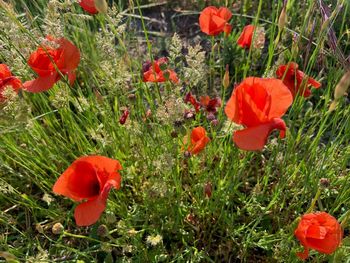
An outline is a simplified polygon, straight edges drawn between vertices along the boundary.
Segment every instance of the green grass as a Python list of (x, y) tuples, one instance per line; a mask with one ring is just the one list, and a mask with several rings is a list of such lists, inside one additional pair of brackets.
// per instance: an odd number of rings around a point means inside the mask
[[(49, 91), (38, 94), (22, 92), (10, 105), (2, 106), (0, 118), (0, 250), (11, 254), (20, 262), (183, 262), (298, 262), (295, 253), (303, 249), (293, 235), (299, 216), (307, 212), (316, 195), (314, 211), (326, 211), (338, 219), (347, 231), (349, 225), (346, 216), (349, 210), (350, 188), (350, 106), (344, 97), (335, 112), (327, 112), (335, 87), (345, 71), (327, 44), (327, 30), (321, 30), (322, 22), (317, 1), (288, 1), (288, 23), (278, 43), (274, 42), (278, 32), (277, 22), (283, 1), (242, 1), (242, 5), (234, 8), (233, 31), (229, 38), (218, 37), (211, 39), (202, 34), (188, 38), (184, 32), (178, 32), (184, 44), (201, 42), (206, 54), (205, 74), (199, 79), (188, 77), (186, 67), (184, 53), (177, 54), (169, 63), (174, 66), (182, 82), (182, 89), (170, 83), (157, 85), (143, 83), (140, 74), (142, 62), (169, 50), (171, 38), (146, 34), (150, 24), (147, 19), (148, 3), (134, 1), (135, 10), (122, 11), (129, 6), (127, 2), (115, 1), (114, 5), (122, 16), (87, 16), (76, 3), (69, 10), (64, 6), (51, 12), (46, 9), (48, 1), (10, 1), (16, 4), (13, 14), (0, 2), (0, 17), (5, 18), (0, 24), (0, 60), (8, 65), (23, 81), (35, 76), (26, 63), (29, 53), (35, 49), (46, 34), (62, 33), (80, 49), (82, 58), (77, 72), (78, 76), (73, 88), (62, 80)], [(222, 106), (218, 115), (219, 126), (214, 126), (201, 114), (193, 120), (185, 120), (175, 101), (182, 98), (190, 90), (198, 96), (215, 94), (227, 100), (232, 91), (232, 86), (242, 81), (245, 76), (273, 76), (279, 62), (297, 61), (305, 73), (322, 81), (322, 87), (308, 99), (298, 97), (284, 117), (288, 127), (287, 139), (279, 140), (274, 132), (263, 152), (244, 152), (235, 147), (231, 139), (232, 135)], [(52, 186), (61, 173), (79, 156), (97, 154), (120, 160), (123, 167), (121, 189), (110, 192), (107, 208), (98, 223), (88, 228), (76, 227), (73, 216), (74, 202), (52, 193)], [(265, 28), (268, 45), (260, 52), (244, 52), (235, 43), (244, 25), (249, 23), (259, 24)], [(333, 1), (332, 11), (341, 2), (344, 6), (335, 13), (330, 24), (337, 34), (339, 49), (349, 56), (350, 5), (347, 1)], [(181, 150), (183, 137), (194, 127), (204, 125), (212, 140), (200, 155), (186, 158)], [(348, 262), (350, 258), (349, 240), (346, 235), (342, 246), (334, 255), (328, 256), (311, 251), (310, 262)], [(221, 84), (226, 63), (230, 66), (230, 87), (225, 91)], [(181, 5), (183, 10), (198, 12), (205, 6), (203, 1), (198, 1), (198, 5), (187, 4)], [(118, 124), (124, 107), (129, 107), (131, 114), (125, 125)], [(162, 242), (154, 247), (147, 243), (147, 236), (162, 235)], [(55, 236), (50, 229), (59, 221), (64, 227), (64, 233)], [(98, 236), (97, 229), (103, 223), (109, 230), (108, 236)], [(203, 189), (207, 183), (212, 184), (212, 197), (206, 198)], [(328, 187), (320, 187), (320, 178), (327, 178), (330, 183)], [(210, 53), (213, 41), (220, 41), (219, 47)], [(292, 42), (293, 31), (303, 36)], [(147, 109), (152, 109), (152, 117), (145, 119)], [(128, 15), (136, 13), (142, 20)], [(166, 8), (177, 6), (175, 1)], [(198, 63), (197, 70), (205, 65)], [(122, 23), (129, 29), (123, 30)]]

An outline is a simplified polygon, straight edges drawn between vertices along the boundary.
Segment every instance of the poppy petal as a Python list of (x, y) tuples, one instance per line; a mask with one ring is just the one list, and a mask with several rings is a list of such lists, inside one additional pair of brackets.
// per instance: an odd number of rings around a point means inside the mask
[(284, 85), (282, 81), (278, 79), (266, 79), (265, 81), (265, 85), (266, 89), (269, 94), (273, 99), (271, 99), (271, 103), (268, 110), (267, 115), (269, 119), (275, 118), (279, 118), (284, 115), (290, 106), (293, 102), (293, 96), (292, 94), (286, 85)]
[(79, 50), (73, 43), (68, 40), (64, 38), (62, 38), (58, 40), (60, 47), (63, 51), (62, 52), (62, 57), (56, 62), (58, 66), (61, 62), (63, 65), (62, 67), (58, 67), (63, 71), (70, 71), (75, 69), (78, 67), (80, 60), (80, 54)]
[(26, 81), (23, 85), (25, 89), (29, 92), (35, 93), (40, 92), (46, 91), (53, 87), (53, 86), (57, 81), (59, 78), (59, 76), (57, 72), (51, 72), (53, 73), (45, 77), (40, 77), (40, 76), (36, 79), (30, 81)]
[(228, 21), (231, 19), (232, 15), (231, 11), (228, 8), (224, 7), (220, 7), (218, 11), (218, 15), (225, 20)]
[(269, 135), (274, 129), (280, 129), (280, 136), (282, 139), (285, 135), (286, 126), (283, 120), (278, 118), (276, 118), (271, 121), (257, 126), (256, 126), (237, 131), (235, 131), (233, 136), (233, 140), (237, 146), (239, 148), (243, 150), (249, 150), (251, 151), (262, 150), (266, 143)]
[(93, 15), (93, 14), (97, 14), (98, 12), (98, 11), (95, 6), (94, 0), (80, 0), (79, 4), (84, 10)]
[(78, 226), (88, 226), (93, 224), (97, 222), (106, 207), (107, 198), (112, 186), (111, 182), (106, 183), (106, 184), (98, 197), (98, 198), (79, 204), (76, 208), (74, 214), (75, 219)]

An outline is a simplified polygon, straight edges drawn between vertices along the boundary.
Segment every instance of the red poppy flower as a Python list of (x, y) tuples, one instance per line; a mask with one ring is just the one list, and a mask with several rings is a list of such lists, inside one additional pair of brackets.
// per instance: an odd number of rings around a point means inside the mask
[(235, 88), (225, 108), (225, 112), (229, 119), (230, 119), (236, 123), (244, 125), (245, 129), (234, 132), (233, 140), (240, 149), (247, 150), (262, 150), (270, 133), (275, 129), (280, 130), (280, 137), (283, 138), (285, 137), (286, 126), (284, 122), (281, 118), (285, 113), (293, 101), (292, 95), (288, 89), (281, 80), (275, 79), (267, 79), (252, 77), (247, 78)]
[[(193, 129), (190, 136), (190, 144), (188, 147), (188, 151), (192, 154), (197, 154), (202, 151), (210, 140), (209, 137), (207, 137), (205, 129), (202, 127), (200, 126)], [(185, 136), (184, 139), (184, 144), (186, 145), (188, 142), (188, 136)]]
[(289, 88), (293, 95), (294, 98), (298, 92), (302, 97), (308, 97), (312, 94), (309, 88), (311, 86), (317, 88), (321, 87), (321, 83), (320, 83), (314, 79), (304, 74), (302, 71), (298, 70), (298, 66), (295, 62), (291, 62), (285, 65), (282, 65), (278, 68), (276, 72), (277, 78), (282, 79), (284, 84)]
[(237, 44), (243, 48), (248, 49), (250, 49), (252, 42), (254, 32), (255, 28), (253, 25), (248, 25), (243, 28), (243, 31), (239, 37), (237, 41)]
[(294, 233), (296, 237), (304, 247), (304, 251), (296, 254), (298, 257), (304, 260), (307, 259), (309, 252), (309, 248), (314, 249), (321, 253), (328, 254), (332, 254), (340, 245), (343, 235), (343, 231), (340, 225), (334, 217), (325, 212), (317, 212), (303, 215), (299, 223), (297, 228)]
[(143, 81), (146, 82), (164, 82), (167, 80), (169, 80), (174, 83), (178, 83), (180, 81), (179, 80), (176, 73), (172, 70), (168, 69), (162, 70), (162, 68), (166, 67), (167, 62), (168, 62), (167, 58), (163, 57), (157, 60), (156, 60), (152, 63), (147, 63), (147, 64), (143, 66)]
[(41, 92), (52, 88), (55, 83), (60, 80), (61, 76), (59, 72), (55, 69), (57, 68), (63, 75), (67, 75), (71, 86), (74, 82), (76, 77), (75, 71), (80, 61), (80, 53), (76, 46), (66, 39), (65, 38), (55, 39), (49, 36), (47, 40), (51, 45), (43, 45), (30, 55), (28, 62), (29, 66), (38, 74), (38, 78), (24, 83), (26, 90), (30, 92)]
[(79, 202), (86, 200), (86, 201), (78, 205), (75, 210), (74, 215), (77, 226), (87, 226), (95, 223), (105, 209), (109, 192), (112, 187), (119, 190), (121, 182), (121, 177), (118, 171), (122, 169), (120, 163), (116, 160), (101, 156), (86, 156), (75, 160), (59, 178), (53, 187), (53, 192), (67, 197)]
[(79, 4), (84, 10), (93, 15), (93, 14), (97, 14), (98, 12), (97, 8), (96, 10), (95, 1), (93, 0), (80, 0), (79, 3)]
[(232, 14), (228, 8), (224, 7), (220, 7), (219, 9), (213, 6), (209, 6), (204, 9), (201, 13), (199, 19), (199, 24), (202, 31), (208, 35), (214, 36), (219, 34), (224, 31), (227, 36), (230, 32), (231, 32), (232, 26), (227, 22), (231, 19), (232, 15)]
[(0, 64), (0, 102), (4, 101), (6, 99), (2, 93), (3, 93), (6, 87), (11, 87), (16, 93), (22, 86), (22, 82), (17, 78), (13, 76), (10, 70), (6, 64)]

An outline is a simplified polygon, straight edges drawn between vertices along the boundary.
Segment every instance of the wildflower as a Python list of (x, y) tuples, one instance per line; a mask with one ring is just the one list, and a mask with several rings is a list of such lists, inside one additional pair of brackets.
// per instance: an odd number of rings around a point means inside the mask
[(237, 41), (237, 44), (243, 48), (248, 49), (250, 49), (252, 43), (254, 31), (255, 30), (255, 26), (252, 25), (248, 25), (244, 27), (242, 32)]
[(314, 79), (304, 74), (302, 71), (298, 70), (298, 66), (295, 62), (291, 62), (285, 65), (282, 65), (277, 69), (276, 74), (278, 79), (282, 79), (284, 84), (288, 87), (294, 98), (298, 92), (301, 96), (305, 97), (309, 97), (311, 94), (309, 87), (312, 86), (316, 88), (317, 88), (321, 87), (321, 83), (320, 83)]
[[(192, 154), (197, 154), (202, 151), (210, 140), (209, 137), (207, 137), (205, 129), (203, 127), (199, 126), (199, 127), (194, 128), (191, 133), (190, 138), (191, 141), (189, 142), (190, 144), (188, 147), (188, 151)], [(188, 142), (188, 136), (185, 136), (184, 139), (184, 144), (186, 145)]]
[(221, 105), (221, 99), (217, 97), (212, 99), (208, 96), (201, 96), (199, 101), (193, 96), (191, 92), (190, 92), (186, 94), (184, 101), (193, 105), (196, 112), (198, 113), (201, 108), (205, 110), (206, 113), (211, 114), (216, 114), (217, 110)]
[(325, 212), (317, 212), (303, 215), (299, 223), (297, 228), (294, 233), (296, 237), (304, 247), (304, 251), (296, 254), (301, 259), (306, 260), (309, 254), (309, 248), (314, 249), (321, 253), (328, 254), (332, 254), (340, 245), (343, 235), (343, 231), (340, 225), (334, 217)]
[[(24, 85), (25, 89), (30, 92), (41, 92), (50, 89), (61, 77), (60, 73), (68, 76), (68, 80), (72, 86), (76, 77), (75, 71), (80, 61), (80, 53), (76, 46), (74, 45), (68, 40), (64, 38), (55, 39), (49, 36), (47, 38), (48, 44), (43, 44), (34, 52), (30, 56), (28, 63), (31, 68), (40, 76), (37, 79), (25, 82)], [(59, 69), (59, 72), (55, 69)]]
[(126, 108), (123, 112), (122, 116), (120, 117), (119, 122), (121, 125), (125, 124), (126, 121), (129, 115), (129, 110), (127, 109)]
[(146, 82), (164, 82), (168, 80), (169, 80), (174, 83), (178, 83), (179, 81), (177, 75), (174, 71), (169, 69), (162, 69), (166, 67), (166, 65), (168, 60), (164, 57), (162, 57), (152, 63), (148, 62), (146, 62), (148, 63), (143, 65), (143, 81)]
[(11, 87), (11, 89), (17, 93), (18, 91), (22, 86), (22, 82), (17, 78), (13, 76), (10, 70), (6, 64), (0, 64), (0, 102), (4, 101), (7, 98), (4, 93), (6, 87)]
[(191, 92), (188, 92), (185, 97), (184, 101), (186, 102), (184, 103), (188, 103), (192, 104), (195, 109), (196, 112), (198, 113), (200, 109), (200, 104), (197, 100), (192, 94)]
[(201, 97), (200, 98), (200, 103), (202, 107), (208, 114), (216, 114), (217, 110), (217, 108), (221, 107), (221, 99), (218, 97), (212, 99), (208, 96), (203, 96)]
[(95, 5), (95, 0), (81, 0), (77, 2), (79, 3), (79, 4), (84, 10), (93, 15), (98, 13), (98, 11)]
[(152, 236), (148, 236), (147, 235), (146, 242), (152, 246), (155, 246), (162, 242), (162, 236), (158, 234), (156, 235)]
[(64, 229), (64, 226), (60, 223), (55, 223), (52, 228), (52, 232), (53, 234), (58, 235), (62, 233), (63, 233)]
[(219, 34), (224, 31), (227, 36), (230, 32), (231, 32), (232, 28), (230, 24), (227, 22), (231, 19), (232, 15), (232, 14), (228, 8), (224, 7), (220, 7), (219, 9), (213, 6), (209, 6), (204, 9), (201, 13), (199, 18), (199, 22), (201, 30), (208, 35), (214, 36)]
[(240, 149), (247, 150), (262, 150), (267, 141), (268, 135), (275, 129), (279, 129), (281, 138), (285, 138), (286, 124), (281, 118), (292, 103), (293, 99), (291, 93), (281, 80), (275, 79), (265, 79), (253, 77), (248, 77), (240, 84), (235, 88), (225, 108), (225, 112), (229, 119), (238, 124), (244, 125), (246, 128), (238, 131), (234, 131), (233, 136), (233, 140)]
[(118, 171), (122, 169), (120, 163), (116, 160), (101, 156), (85, 156), (75, 160), (59, 178), (53, 187), (53, 193), (60, 194), (80, 202), (86, 199), (86, 201), (78, 205), (75, 210), (74, 215), (76, 222), (78, 226), (87, 226), (95, 223), (99, 218), (105, 208), (109, 192), (112, 187), (119, 190), (121, 181), (121, 177)]

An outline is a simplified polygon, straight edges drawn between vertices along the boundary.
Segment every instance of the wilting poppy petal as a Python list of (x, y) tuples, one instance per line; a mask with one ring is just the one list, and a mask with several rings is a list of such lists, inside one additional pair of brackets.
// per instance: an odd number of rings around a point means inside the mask
[(237, 41), (237, 44), (243, 48), (249, 49), (252, 43), (253, 36), (255, 28), (253, 25), (248, 25), (246, 26), (245, 26), (242, 32)]
[(262, 150), (266, 143), (269, 135), (274, 129), (280, 129), (280, 137), (283, 138), (285, 137), (286, 125), (282, 119), (276, 118), (269, 122), (261, 124), (256, 126), (243, 129), (244, 130), (235, 131), (233, 136), (233, 140), (240, 149), (247, 150), (251, 151)]
[(48, 90), (53, 87), (55, 83), (59, 80), (59, 76), (58, 73), (54, 72), (52, 74), (45, 77), (39, 77), (36, 79), (30, 81), (26, 81), (23, 85), (26, 90), (33, 93), (42, 92)]
[(97, 11), (94, 1), (95, 0), (80, 0), (79, 4), (84, 10), (93, 15), (93, 14), (97, 14), (98, 13), (98, 9)]

